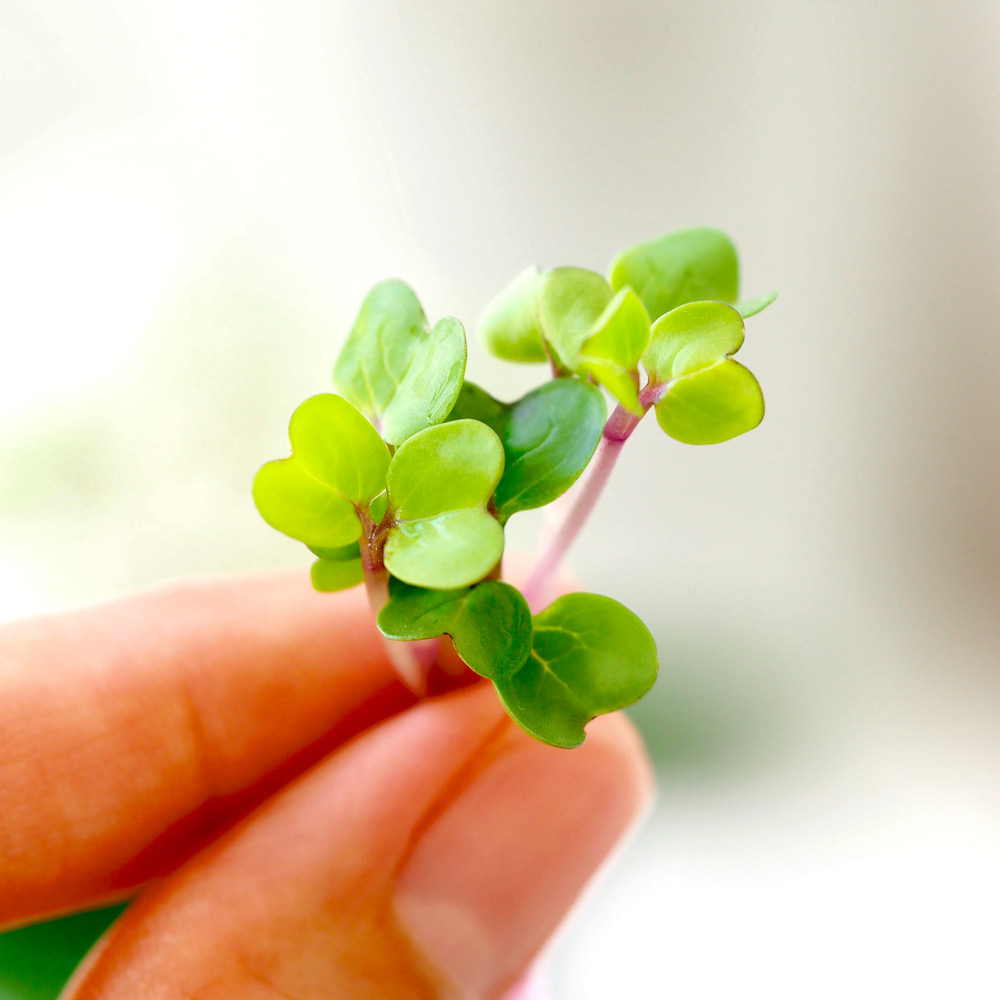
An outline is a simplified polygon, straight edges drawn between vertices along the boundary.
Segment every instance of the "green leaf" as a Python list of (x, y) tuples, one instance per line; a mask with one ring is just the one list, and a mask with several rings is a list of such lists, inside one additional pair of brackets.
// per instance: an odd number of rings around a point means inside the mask
[(382, 521), (387, 511), (388, 505), (388, 496), (386, 491), (384, 491), (372, 501), (369, 507), (369, 518), (373, 523), (378, 524)]
[(448, 420), (470, 419), (477, 420), (488, 425), (503, 440), (511, 406), (496, 399), (476, 384), (465, 381)]
[(504, 539), (503, 530), (497, 520), (484, 509), (467, 508), (413, 521), (401, 521), (390, 531), (384, 551), (384, 564), (395, 577), (417, 586), (450, 589), (467, 586), (488, 575), (500, 560), (503, 552)]
[(356, 508), (365, 509), (384, 489), (389, 460), (388, 449), (370, 423), (349, 402), (335, 395), (325, 394), (310, 398), (300, 405), (291, 418), (289, 431), (292, 453), (291, 458), (270, 462), (261, 468), (254, 479), (253, 495), (259, 511), (266, 521), (280, 531), (317, 548), (335, 548), (355, 542), (361, 534), (361, 524)]
[(408, 586), (394, 579), (390, 584), (390, 599), (378, 615), (378, 628), (387, 638), (401, 640), (427, 639), (446, 634), (451, 636), (458, 654), (471, 669), (482, 676), (492, 679), (510, 675), (524, 664), (531, 649), (532, 621), (528, 604), (517, 589), (503, 582), (488, 580), (469, 588), (454, 590), (431, 590)]
[(654, 320), (680, 305), (697, 300), (715, 300), (730, 303), (738, 298), (739, 272), (736, 251), (728, 237), (716, 230), (708, 228), (692, 228), (674, 232), (655, 240), (643, 243), (623, 251), (612, 263), (608, 279), (616, 292), (629, 284), (635, 289), (650, 316)]
[(640, 299), (631, 288), (625, 288), (617, 293), (590, 329), (589, 334), (580, 349), (580, 366), (608, 389), (619, 402), (633, 413), (641, 416), (643, 412), (638, 396), (638, 363), (650, 340), (650, 321)]
[(575, 379), (556, 379), (530, 392), (510, 406), (502, 440), (506, 461), (503, 478), (497, 488), (494, 502), (502, 521), (518, 511), (544, 506), (564, 493), (577, 479), (586, 467), (600, 440), (606, 417), (605, 402), (597, 388)]
[(407, 440), (396, 452), (389, 467), (387, 484), (390, 512), (395, 522), (388, 535), (384, 555), (385, 565), (394, 576), (413, 585), (444, 589), (466, 586), (486, 576), (498, 562), (503, 550), (503, 529), (486, 508), (504, 469), (504, 451), (498, 436), (486, 425), (474, 420), (456, 420), (424, 430)]
[(764, 404), (761, 389), (752, 373), (737, 362), (729, 360), (680, 380), (672, 386), (668, 394), (656, 407), (657, 420), (663, 430), (673, 438), (687, 444), (711, 444), (723, 442), (755, 428), (763, 420)]
[(613, 297), (613, 291), (607, 281), (598, 273), (581, 268), (563, 267), (544, 273), (538, 284), (538, 316), (542, 335), (558, 362), (571, 371), (578, 371), (580, 364), (580, 347), (587, 338), (592, 327)]
[(518, 362), (544, 362), (547, 357), (537, 320), (537, 288), (540, 275), (537, 267), (531, 266), (524, 271), (485, 307), (478, 324), (478, 332), (483, 344), (492, 354), (503, 359)]
[(747, 369), (729, 358), (743, 345), (744, 322), (735, 308), (716, 302), (697, 302), (681, 306), (660, 318), (653, 326), (650, 344), (642, 360), (650, 376), (651, 384), (664, 386), (665, 393), (656, 405), (657, 420), (665, 432), (683, 443), (700, 444), (720, 443), (756, 427), (764, 416), (763, 396), (755, 378)]
[(499, 438), (489, 427), (475, 420), (458, 420), (430, 428), (412, 437), (397, 450), (390, 464), (386, 481), (390, 507), (396, 519), (411, 520), (433, 516), (442, 512), (472, 507), (485, 507), (502, 475), (504, 464), (504, 452)]
[(394, 445), (401, 444), (414, 434), (444, 420), (452, 408), (463, 383), (466, 364), (467, 350), (464, 328), (457, 319), (449, 317), (438, 322), (427, 339), (414, 353), (413, 361), (382, 417), (382, 435), (387, 442)]
[(740, 314), (744, 320), (761, 312), (776, 300), (778, 293), (775, 291), (736, 304), (734, 307)]
[(0, 997), (4, 1000), (57, 1000), (74, 971), (124, 910), (125, 906), (117, 905), (110, 908), (80, 912), (56, 919), (8, 930), (0, 935)]
[(697, 372), (737, 352), (743, 343), (745, 327), (739, 313), (731, 306), (716, 302), (697, 302), (682, 306), (661, 317), (653, 324), (650, 343), (642, 358), (642, 362), (654, 383), (662, 383)]
[(358, 316), (339, 356), (334, 369), (334, 383), (339, 392), (370, 418), (379, 422), (411, 365), (414, 346), (427, 334), (427, 321), (423, 310), (414, 292), (402, 281), (394, 279), (376, 284), (363, 300)]
[(512, 404), (501, 403), (472, 383), (465, 384), (450, 418), (473, 418), (487, 424), (500, 436), (505, 456), (504, 474), (495, 490), (494, 503), (502, 524), (515, 512), (546, 505), (566, 491), (585, 469), (600, 440), (606, 417), (605, 401), (595, 387), (577, 379), (555, 379), (544, 384)]
[(314, 589), (321, 592), (333, 592), (349, 588), (363, 582), (364, 574), (360, 553), (360, 547), (358, 541), (349, 545), (333, 548), (321, 548), (311, 547), (311, 551), (320, 558), (311, 566), (311, 578)]
[(320, 559), (335, 562), (344, 562), (360, 558), (360, 547), (357, 541), (347, 545), (336, 547), (326, 548), (309, 546), (311, 552)]
[(466, 363), (465, 331), (458, 320), (446, 317), (430, 331), (422, 307), (412, 290), (402, 281), (390, 280), (375, 286), (367, 295), (334, 369), (334, 384), (343, 395), (382, 429), (383, 435), (390, 444), (399, 444), (418, 431), (438, 423), (447, 416), (461, 387)]
[(311, 568), (311, 579), (314, 589), (320, 592), (333, 592), (347, 589), (363, 582), (364, 576), (362, 561), (359, 557), (351, 560), (332, 561), (321, 558), (315, 562)]
[(525, 665), (511, 676), (493, 680), (506, 711), (527, 733), (548, 744), (569, 748), (583, 743), (586, 726), (592, 718), (625, 707), (647, 693), (657, 676), (657, 657), (654, 639), (639, 618), (613, 599), (592, 594), (573, 593), (560, 598), (534, 618), (532, 650)]

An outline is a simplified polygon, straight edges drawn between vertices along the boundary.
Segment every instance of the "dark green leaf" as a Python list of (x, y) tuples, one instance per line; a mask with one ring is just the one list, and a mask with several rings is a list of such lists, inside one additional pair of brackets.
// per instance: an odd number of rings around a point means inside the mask
[(488, 425), (503, 440), (504, 432), (509, 416), (510, 405), (497, 400), (477, 385), (469, 381), (465, 381), (448, 420), (470, 419), (477, 420)]
[(81, 912), (44, 922), (9, 930), (0, 935), (0, 997), (4, 1000), (56, 1000), (74, 971), (125, 908), (119, 905), (111, 908)]
[(525, 665), (513, 675), (493, 681), (509, 714), (526, 732), (545, 743), (567, 748), (579, 745), (585, 738), (585, 727), (592, 718), (627, 706), (647, 692), (657, 677), (657, 657), (654, 639), (640, 619), (618, 602), (598, 595), (574, 593), (560, 598), (535, 617), (531, 653)]
[(499, 435), (505, 454), (504, 472), (495, 492), (494, 503), (502, 523), (518, 511), (544, 506), (565, 492), (585, 469), (600, 439), (606, 417), (605, 401), (595, 387), (577, 379), (553, 379), (510, 405), (499, 402), (477, 386), (467, 382), (450, 417), (477, 419), (489, 425)]
[(715, 300), (730, 303), (738, 298), (739, 272), (736, 251), (728, 237), (716, 230), (707, 228), (694, 228), (678, 231), (623, 251), (613, 262), (610, 269), (609, 280), (615, 291), (630, 285), (640, 297), (650, 317), (654, 320), (680, 305), (699, 300)]
[(393, 579), (390, 589), (390, 598), (378, 616), (378, 627), (387, 638), (401, 640), (427, 639), (446, 634), (452, 637), (456, 650), (467, 665), (480, 675), (492, 679), (510, 675), (524, 664), (531, 648), (532, 620), (526, 601), (514, 587), (498, 581), (484, 581), (471, 588), (452, 590), (431, 590), (408, 586)]

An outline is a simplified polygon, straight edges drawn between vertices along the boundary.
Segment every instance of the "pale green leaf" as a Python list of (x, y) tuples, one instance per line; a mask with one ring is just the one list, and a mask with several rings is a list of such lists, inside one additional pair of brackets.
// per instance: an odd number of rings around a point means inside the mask
[(558, 362), (569, 371), (577, 371), (580, 363), (580, 346), (587, 338), (592, 327), (613, 298), (613, 292), (607, 281), (598, 273), (581, 268), (561, 267), (545, 273), (538, 282), (538, 316), (542, 335)]
[(462, 385), (466, 360), (465, 331), (457, 319), (447, 317), (429, 331), (425, 315), (413, 291), (401, 281), (391, 280), (378, 284), (367, 295), (334, 369), (334, 382), (339, 391), (381, 429), (386, 441), (393, 445), (399, 444), (418, 431), (442, 421), (448, 414)]
[(398, 445), (416, 433), (443, 421), (451, 410), (463, 383), (466, 363), (466, 340), (463, 326), (456, 318), (441, 319), (415, 352), (411, 363), (383, 414), (381, 423), (382, 435), (389, 444)]
[(336, 547), (325, 548), (313, 546), (309, 546), (311, 552), (320, 559), (335, 562), (341, 562), (350, 561), (354, 559), (360, 558), (360, 548), (358, 542), (354, 542), (347, 545)]
[(333, 488), (310, 475), (295, 457), (267, 463), (256, 474), (253, 484), (253, 498), (260, 513), (268, 524), (293, 538), (319, 548), (334, 548), (349, 544), (360, 537), (362, 530), (361, 522), (353, 504)]
[(363, 507), (384, 490), (389, 458), (388, 448), (371, 425), (358, 410), (343, 398), (329, 393), (308, 398), (294, 412), (290, 421), (289, 436), (293, 454), (310, 474), (321, 481), (332, 485), (346, 498)]
[(726, 235), (711, 228), (694, 228), (677, 231), (623, 251), (612, 263), (608, 278), (615, 291), (631, 285), (640, 297), (650, 317), (654, 320), (680, 305), (699, 300), (715, 300), (730, 303), (737, 300), (739, 285), (739, 267), (735, 249)]
[(310, 398), (300, 405), (291, 418), (289, 433), (292, 449), (290, 458), (269, 463), (260, 470), (254, 480), (253, 494), (260, 513), (269, 524), (292, 537), (318, 548), (334, 548), (349, 544), (360, 536), (361, 524), (355, 508), (365, 509), (384, 489), (389, 460), (388, 449), (372, 426), (350, 403), (338, 396), (326, 394)]
[(314, 589), (320, 592), (335, 592), (353, 587), (363, 582), (364, 578), (363, 566), (360, 557), (351, 560), (331, 561), (323, 559), (317, 560), (311, 568), (311, 579)]
[(624, 288), (617, 293), (592, 326), (580, 349), (580, 367), (605, 386), (622, 405), (637, 415), (643, 412), (638, 400), (638, 363), (650, 340), (650, 321), (640, 299), (631, 288)]
[(727, 360), (677, 380), (672, 384), (668, 393), (656, 406), (657, 421), (666, 433), (684, 443), (698, 445), (720, 443), (753, 429), (760, 424), (764, 414), (764, 402), (760, 387), (752, 373), (734, 360)]
[(487, 576), (499, 562), (503, 552), (504, 538), (503, 530), (497, 520), (483, 508), (464, 508), (414, 520), (400, 521), (389, 533), (384, 551), (384, 562), (392, 575), (412, 585), (440, 589), (451, 589), (468, 586)]
[(387, 483), (390, 507), (396, 519), (407, 520), (423, 518), (446, 511), (486, 505), (502, 475), (504, 464), (504, 451), (499, 438), (488, 426), (475, 420), (458, 420), (435, 426), (411, 437), (396, 451), (389, 468)]
[(774, 291), (749, 300), (744, 301), (736, 304), (734, 308), (738, 311), (744, 320), (761, 312), (776, 300), (778, 293)]
[(712, 365), (737, 352), (744, 342), (744, 323), (738, 312), (732, 307), (718, 302), (695, 302), (680, 307), (663, 316), (653, 324), (649, 346), (642, 358), (642, 362), (654, 383), (664, 383)]
[(759, 384), (748, 370), (729, 357), (743, 345), (744, 322), (735, 308), (717, 302), (697, 302), (684, 305), (663, 316), (653, 324), (651, 342), (642, 360), (650, 376), (651, 384), (663, 387), (656, 408), (658, 423), (667, 434), (684, 443), (707, 444), (722, 442), (756, 427), (764, 416), (764, 403)]
[(503, 529), (486, 507), (504, 471), (504, 451), (498, 436), (486, 425), (474, 420), (459, 420), (432, 427), (409, 438), (394, 454), (387, 479), (390, 514), (395, 522), (388, 535), (383, 559), (391, 574), (412, 585), (439, 588), (455, 588), (469, 585), (486, 576), (499, 560), (503, 550)]
[(369, 518), (373, 523), (378, 524), (381, 522), (387, 512), (388, 504), (388, 493), (384, 491), (372, 501), (369, 507)]
[(391, 402), (411, 365), (415, 347), (427, 336), (427, 321), (423, 310), (414, 292), (402, 281), (392, 279), (377, 284), (365, 297), (354, 325), (338, 358), (334, 371), (334, 383), (339, 392), (372, 420), (379, 422)]
[(491, 353), (503, 359), (518, 362), (545, 362), (546, 354), (538, 324), (537, 311), (537, 292), (540, 275), (537, 267), (531, 266), (524, 271), (486, 306), (480, 318), (477, 329), (482, 342)]

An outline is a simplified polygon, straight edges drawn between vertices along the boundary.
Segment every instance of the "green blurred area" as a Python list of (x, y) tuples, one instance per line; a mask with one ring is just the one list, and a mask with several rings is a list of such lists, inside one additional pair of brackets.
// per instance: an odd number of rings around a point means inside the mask
[(54, 1000), (84, 956), (123, 910), (123, 905), (74, 914), (63, 918), (26, 927), (0, 935), (0, 1000)]

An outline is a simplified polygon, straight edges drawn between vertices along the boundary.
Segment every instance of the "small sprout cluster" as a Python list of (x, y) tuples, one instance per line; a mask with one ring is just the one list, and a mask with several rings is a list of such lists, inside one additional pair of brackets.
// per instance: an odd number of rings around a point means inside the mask
[[(738, 304), (738, 262), (732, 243), (718, 230), (686, 229), (626, 250), (613, 261), (607, 276), (576, 267), (524, 271), (486, 307), (478, 329), (488, 350), (510, 361), (548, 363), (553, 377), (518, 400), (505, 404), (467, 380), (464, 325), (450, 316), (431, 327), (414, 292), (400, 280), (385, 281), (368, 292), (334, 369), (335, 394), (316, 395), (298, 406), (290, 421), (291, 457), (267, 463), (253, 481), (256, 506), (269, 525), (306, 544), (316, 557), (311, 580), (319, 591), (335, 591), (365, 583), (381, 630), (403, 679), (420, 692), (441, 637), (449, 635), (459, 656), (471, 670), (492, 682), (510, 717), (534, 738), (562, 748), (581, 744), (589, 720), (633, 703), (650, 689), (658, 673), (655, 641), (639, 618), (611, 598), (581, 592), (565, 595), (542, 607), (560, 560), (592, 508), (624, 442), (651, 408), (665, 433), (687, 444), (723, 442), (757, 426), (763, 416), (763, 396), (754, 375), (732, 358), (744, 341), (744, 320), (771, 304), (774, 294)], [(564, 519), (541, 553), (522, 591), (499, 579), (506, 523), (513, 514), (550, 504), (588, 472), (568, 499)], [(602, 388), (615, 404), (609, 418)]]

